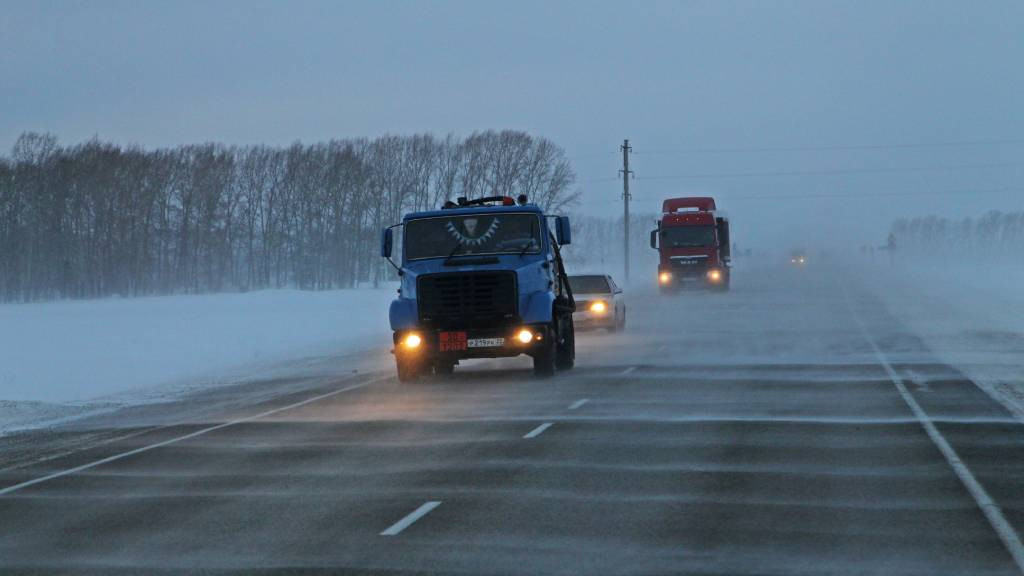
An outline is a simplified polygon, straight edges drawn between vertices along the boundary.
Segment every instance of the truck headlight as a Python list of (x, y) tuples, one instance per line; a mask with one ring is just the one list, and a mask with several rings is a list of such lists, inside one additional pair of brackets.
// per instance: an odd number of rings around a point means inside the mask
[(661, 272), (658, 277), (659, 284), (666, 284), (670, 283), (672, 279), (672, 275), (668, 272)]
[(708, 272), (707, 276), (710, 281), (716, 283), (722, 280), (722, 272), (717, 269), (713, 269)]
[(530, 330), (526, 329), (521, 329), (516, 335), (516, 339), (523, 344), (527, 344), (531, 342), (534, 336)]
[(604, 313), (607, 309), (606, 303), (602, 301), (596, 301), (591, 304), (589, 310), (592, 312), (600, 314)]
[(422, 338), (419, 334), (415, 333), (409, 333), (403, 340), (403, 344), (405, 348), (410, 349), (415, 349), (419, 347), (422, 343)]

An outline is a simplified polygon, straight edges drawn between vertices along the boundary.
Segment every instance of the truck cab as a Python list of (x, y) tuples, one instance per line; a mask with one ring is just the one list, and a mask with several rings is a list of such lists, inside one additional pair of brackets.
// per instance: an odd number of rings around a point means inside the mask
[[(550, 376), (555, 370), (572, 368), (576, 354), (572, 317), (575, 305), (559, 249), (572, 241), (568, 217), (548, 215), (521, 195), (518, 200), (505, 196), (446, 202), (443, 209), (405, 214), (401, 222), (382, 231), (381, 254), (397, 268), (401, 283), (398, 296), (389, 307), (398, 377), (401, 382), (411, 382), (425, 374), (449, 375), (462, 359), (504, 357), (526, 354), (532, 357), (535, 375)], [(391, 258), (396, 228), (401, 230), (401, 258), (397, 265)]]
[(728, 290), (730, 283), (730, 257), (729, 220), (717, 211), (714, 199), (709, 197), (668, 198), (663, 202), (662, 213), (657, 228), (650, 233), (650, 246), (659, 251), (658, 282), (661, 292), (672, 292), (689, 285), (723, 291)]

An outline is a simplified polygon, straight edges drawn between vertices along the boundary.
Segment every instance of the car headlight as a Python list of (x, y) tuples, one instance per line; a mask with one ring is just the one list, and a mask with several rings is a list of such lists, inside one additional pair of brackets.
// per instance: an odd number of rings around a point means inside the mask
[(596, 313), (604, 313), (607, 309), (607, 304), (602, 301), (595, 301), (590, 304), (589, 311)]
[(522, 329), (516, 334), (516, 338), (520, 343), (525, 344), (530, 343), (534, 337), (533, 333), (527, 329)]
[(707, 274), (708, 279), (712, 282), (717, 282), (721, 281), (722, 277), (722, 272), (717, 269), (711, 269)]
[(659, 283), (662, 284), (666, 284), (670, 283), (672, 279), (672, 275), (668, 272), (661, 272), (658, 277)]

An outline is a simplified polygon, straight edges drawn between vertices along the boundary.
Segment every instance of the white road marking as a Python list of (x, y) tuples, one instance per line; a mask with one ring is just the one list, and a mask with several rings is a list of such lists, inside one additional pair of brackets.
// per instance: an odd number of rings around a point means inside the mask
[(381, 381), (389, 379), (385, 377), (342, 388), (306, 399), (286, 406), (273, 409), (254, 415), (226, 422), (173, 438), (131, 450), (78, 466), (26, 481), (0, 489), (0, 497), (28, 487), (83, 471), (149, 451), (203, 435), (208, 433), (235, 425), (256, 420), (302, 406)]
[(631, 366), (623, 370), (620, 374), (619, 372), (619, 376), (624, 376), (629, 374), (636, 370), (638, 368), (635, 366)]
[(568, 407), (568, 410), (575, 410), (579, 408), (585, 404), (590, 400), (588, 399), (580, 399), (573, 403)]
[(522, 437), (525, 439), (529, 439), (537, 437), (554, 424), (549, 422), (542, 424)]
[(412, 512), (379, 534), (382, 536), (393, 536), (397, 535), (421, 518), (439, 506), (443, 502), (439, 501), (428, 501)]
[(897, 373), (870, 334), (862, 319), (856, 315), (848, 291), (844, 288), (848, 308), (878, 360), (883, 367), (902, 398), (909, 407), (934, 443), (982, 511), (1011, 555), (1021, 573), (1024, 574), (1024, 544), (1012, 526), (1006, 519), (1000, 507), (991, 497), (941, 433), (927, 414), (906, 387)]

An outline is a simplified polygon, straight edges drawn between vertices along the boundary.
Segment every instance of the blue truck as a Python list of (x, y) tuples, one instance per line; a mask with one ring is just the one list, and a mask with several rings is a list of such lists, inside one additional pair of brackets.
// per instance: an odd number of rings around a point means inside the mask
[[(521, 197), (498, 196), (446, 203), (441, 209), (405, 214), (401, 223), (382, 230), (381, 253), (398, 271), (401, 282), (398, 297), (391, 303), (389, 314), (399, 381), (412, 383), (424, 374), (450, 375), (461, 359), (507, 357), (526, 354), (532, 357), (534, 374), (543, 378), (558, 370), (572, 369), (575, 359), (575, 343), (572, 316), (575, 304), (559, 248), (571, 242), (570, 222), (566, 216), (546, 216), (541, 208)], [(401, 252), (400, 265), (392, 260), (396, 229), (401, 229)]]

